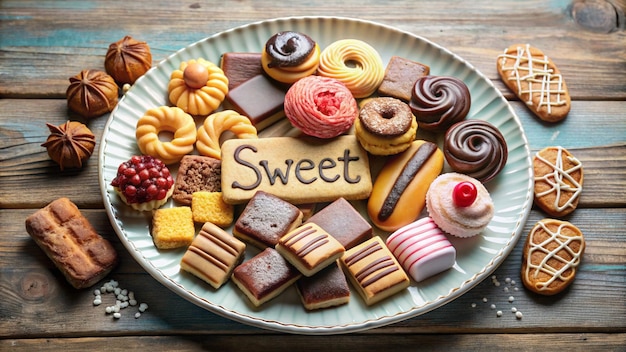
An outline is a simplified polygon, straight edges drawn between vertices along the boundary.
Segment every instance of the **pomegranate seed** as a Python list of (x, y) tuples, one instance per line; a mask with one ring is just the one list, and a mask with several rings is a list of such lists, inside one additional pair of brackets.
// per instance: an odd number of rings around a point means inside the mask
[(148, 180), (150, 176), (150, 172), (146, 169), (144, 169), (139, 172), (139, 177), (140, 177), (142, 181)]
[(131, 177), (135, 175), (136, 174), (136, 170), (133, 168), (127, 168), (122, 172), (124, 176)]
[(151, 196), (153, 197), (157, 195), (159, 192), (159, 190), (157, 186), (153, 184), (146, 188), (146, 193)]
[(133, 197), (132, 196), (136, 195), (137, 190), (135, 186), (131, 185), (128, 185), (124, 190), (125, 195)]
[(141, 184), (141, 179), (139, 175), (134, 175), (134, 176), (130, 178), (130, 183), (137, 186)]
[(166, 188), (168, 183), (166, 178), (160, 177), (156, 179), (156, 184), (158, 188), (162, 189)]

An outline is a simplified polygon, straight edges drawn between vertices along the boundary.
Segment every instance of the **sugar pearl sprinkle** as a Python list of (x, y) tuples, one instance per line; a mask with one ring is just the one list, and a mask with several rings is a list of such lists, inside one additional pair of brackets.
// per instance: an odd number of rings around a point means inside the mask
[(138, 311), (134, 315), (135, 319), (139, 318), (148, 308), (147, 303), (140, 303), (136, 300), (134, 292), (121, 288), (116, 280), (111, 280), (108, 282), (104, 283), (100, 289), (95, 289), (93, 293), (94, 295), (93, 305), (98, 306), (102, 304), (103, 300), (102, 296), (108, 294), (113, 294), (115, 297), (115, 304), (110, 306), (105, 307), (105, 313), (112, 316), (116, 320), (120, 319), (122, 316), (121, 310), (126, 309), (124, 308), (138, 306)]
[[(492, 284), (496, 287), (500, 287), (504, 293), (516, 292), (519, 290), (516, 286), (516, 281), (508, 277), (502, 282), (498, 280), (497, 275), (492, 275), (491, 280)], [(522, 312), (515, 307), (511, 307), (511, 311), (517, 320), (522, 320), (523, 316)], [(512, 303), (515, 301), (515, 297), (513, 295), (509, 295), (507, 298), (508, 303)], [(496, 317), (502, 317), (503, 313), (502, 310), (495, 311)], [(496, 303), (491, 303), (488, 307), (492, 310), (496, 310)], [(486, 297), (483, 297), (481, 302), (486, 303), (490, 301), (490, 298)], [(472, 308), (477, 308), (477, 303), (471, 303)], [(497, 299), (494, 301), (498, 301)]]

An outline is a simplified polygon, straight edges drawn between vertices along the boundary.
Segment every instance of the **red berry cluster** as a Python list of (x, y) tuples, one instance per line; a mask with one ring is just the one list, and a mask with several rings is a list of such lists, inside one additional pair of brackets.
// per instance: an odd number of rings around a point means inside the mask
[(111, 185), (118, 188), (125, 197), (128, 203), (143, 203), (155, 200), (161, 200), (165, 198), (174, 181), (167, 166), (160, 160), (147, 155), (134, 156), (129, 160), (121, 164), (118, 168), (117, 176), (112, 180)]

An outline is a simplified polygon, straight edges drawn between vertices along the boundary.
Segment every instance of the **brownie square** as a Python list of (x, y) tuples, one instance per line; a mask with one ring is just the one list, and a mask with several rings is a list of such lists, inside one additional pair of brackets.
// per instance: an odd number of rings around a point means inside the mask
[(221, 161), (217, 159), (210, 157), (195, 155), (186, 155), (181, 159), (176, 179), (174, 191), (172, 197), (177, 202), (184, 205), (191, 205), (192, 197), (193, 193), (201, 191), (214, 192), (221, 192)]

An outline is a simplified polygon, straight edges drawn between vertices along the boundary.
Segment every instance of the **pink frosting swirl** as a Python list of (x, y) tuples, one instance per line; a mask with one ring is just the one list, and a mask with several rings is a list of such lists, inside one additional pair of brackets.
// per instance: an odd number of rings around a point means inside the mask
[(309, 76), (301, 79), (291, 86), (286, 94), (284, 104), (285, 115), (294, 126), (300, 129), (303, 133), (320, 138), (333, 138), (345, 132), (351, 127), (359, 113), (357, 102), (348, 88), (338, 80), (319, 76)]
[(412, 97), (409, 104), (418, 122), (420, 129), (443, 131), (453, 124), (464, 119), (469, 111), (471, 104), (471, 99), (469, 90), (465, 83), (459, 79), (454, 77), (438, 76), (426, 76), (417, 80), (412, 91)]

